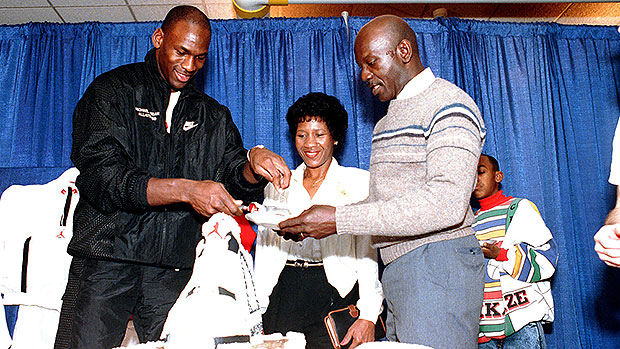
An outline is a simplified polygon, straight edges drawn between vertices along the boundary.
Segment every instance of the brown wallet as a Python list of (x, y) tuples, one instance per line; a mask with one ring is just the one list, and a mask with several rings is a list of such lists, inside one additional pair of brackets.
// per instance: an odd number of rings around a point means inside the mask
[[(359, 309), (354, 305), (350, 305), (344, 308), (330, 311), (324, 319), (325, 324), (332, 344), (335, 349), (345, 349), (349, 347), (349, 345), (343, 346), (340, 343), (345, 336), (350, 326), (359, 318)], [(385, 325), (381, 316), (379, 316), (375, 325), (375, 339), (379, 339), (385, 337)]]

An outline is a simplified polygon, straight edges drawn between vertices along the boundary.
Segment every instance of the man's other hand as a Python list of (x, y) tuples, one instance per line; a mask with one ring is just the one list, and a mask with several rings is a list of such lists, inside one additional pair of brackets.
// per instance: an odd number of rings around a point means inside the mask
[(620, 224), (614, 224), (612, 225), (605, 225), (601, 227), (594, 237), (595, 243), (595, 249), (600, 259), (608, 265), (614, 267), (620, 267)]
[(335, 211), (335, 207), (324, 205), (315, 205), (302, 212), (299, 216), (285, 220), (279, 223), (281, 235), (287, 234), (291, 234), (300, 236), (301, 240), (308, 237), (319, 239), (332, 235), (336, 233)]
[[(278, 191), (287, 188), (289, 185), (291, 176), (291, 172), (284, 160), (280, 155), (276, 154), (268, 149), (263, 147), (253, 147), (248, 153), (248, 158), (249, 160), (246, 166), (252, 173), (263, 177), (273, 184)], [(251, 181), (251, 178), (247, 178), (250, 174), (244, 171), (245, 178)]]

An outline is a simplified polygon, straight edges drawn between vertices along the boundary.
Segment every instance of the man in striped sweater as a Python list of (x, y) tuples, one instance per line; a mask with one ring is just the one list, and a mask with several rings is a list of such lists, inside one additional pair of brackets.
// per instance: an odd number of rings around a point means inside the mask
[(488, 155), (481, 155), (478, 166), (478, 180), (473, 195), (480, 203), (480, 208), (476, 213), (476, 220), (473, 226), (476, 236), (482, 245), (486, 266), (484, 298), (480, 316), (479, 348), (545, 348), (545, 341), (541, 323), (552, 322), (554, 318), (553, 302), (549, 278), (555, 273), (558, 257), (557, 247), (549, 230), (542, 219), (535, 205), (526, 199), (521, 199), (505, 196), (500, 188), (503, 175), (496, 159)]
[(474, 216), (468, 202), (475, 183), (477, 163), (485, 137), (485, 129), (479, 110), (470, 96), (452, 83), (436, 77), (429, 68), (424, 68), (419, 57), (415, 33), (402, 18), (387, 15), (375, 18), (360, 30), (355, 40), (355, 59), (361, 70), (361, 79), (381, 101), (391, 101), (387, 113), (375, 126), (372, 142), (369, 197), (362, 202), (345, 206), (313, 206), (297, 217), (280, 223), (282, 234), (298, 234), (302, 238), (321, 238), (334, 234), (373, 235), (373, 247), (379, 248), (385, 267), (382, 282), (388, 307), (387, 336), (389, 340), (426, 345), (435, 348), (476, 347), (483, 288), (483, 254), (471, 228)]

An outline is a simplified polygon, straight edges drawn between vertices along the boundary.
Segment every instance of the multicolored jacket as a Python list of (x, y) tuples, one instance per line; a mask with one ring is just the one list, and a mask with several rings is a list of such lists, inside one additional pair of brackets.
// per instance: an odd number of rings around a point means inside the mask
[(500, 192), (481, 200), (481, 209), (476, 213), (473, 228), (481, 245), (486, 242), (499, 244), (501, 251), (496, 259), (485, 258), (486, 273), (483, 305), (481, 311), (479, 343), (487, 342), (492, 338), (504, 338), (518, 331), (527, 324), (535, 321), (552, 322), (554, 318), (554, 310), (549, 279), (555, 271), (558, 259), (558, 250), (551, 233), (545, 224), (536, 206), (527, 199), (517, 199), (505, 196)]

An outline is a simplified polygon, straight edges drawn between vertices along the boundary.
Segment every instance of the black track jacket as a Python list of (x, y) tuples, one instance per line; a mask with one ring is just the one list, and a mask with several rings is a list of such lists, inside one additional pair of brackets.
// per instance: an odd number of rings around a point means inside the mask
[(75, 211), (73, 236), (68, 248), (71, 255), (80, 257), (142, 263), (164, 267), (191, 268), (195, 258), (195, 247), (201, 235), (201, 224), (207, 219), (197, 214), (189, 205), (177, 205), (149, 207), (146, 196), (148, 178), (184, 178), (196, 180), (213, 180), (223, 183), (234, 198), (246, 201), (260, 201), (265, 181), (255, 184), (248, 183), (242, 175), (246, 157), (239, 131), (234, 124), (228, 109), (201, 91), (192, 82), (183, 89), (173, 113), (170, 135), (165, 130), (165, 115), (171, 88), (158, 72), (154, 49), (146, 55), (145, 62), (122, 66), (96, 77), (77, 104), (73, 120), (73, 139), (71, 159), (80, 172), (76, 182), (81, 197)]

